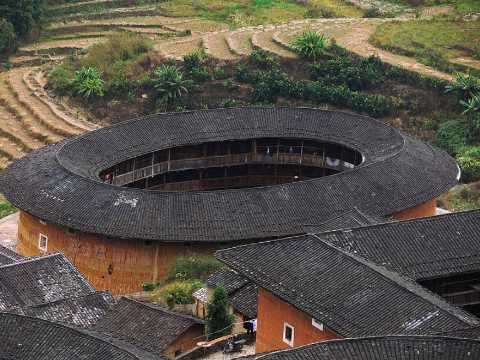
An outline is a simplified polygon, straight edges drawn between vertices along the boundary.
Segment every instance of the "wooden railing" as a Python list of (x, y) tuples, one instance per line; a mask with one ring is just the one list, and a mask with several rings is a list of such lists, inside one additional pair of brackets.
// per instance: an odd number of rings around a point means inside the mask
[(338, 171), (342, 171), (354, 168), (353, 164), (334, 158), (308, 154), (290, 154), (282, 153), (270, 155), (264, 154), (247, 153), (245, 154), (235, 154), (188, 159), (172, 160), (158, 163), (119, 175), (113, 177), (111, 183), (115, 185), (122, 186), (140, 180), (172, 171), (207, 168), (225, 166), (236, 166), (250, 163), (295, 164), (326, 168)]

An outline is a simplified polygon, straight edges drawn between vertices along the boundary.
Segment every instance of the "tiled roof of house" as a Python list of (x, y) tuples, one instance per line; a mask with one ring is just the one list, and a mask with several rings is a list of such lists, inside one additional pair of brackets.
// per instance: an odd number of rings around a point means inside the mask
[(207, 286), (214, 288), (222, 285), (228, 293), (230, 302), (234, 309), (246, 316), (250, 318), (255, 318), (257, 314), (258, 287), (244, 276), (235, 272), (228, 268), (221, 268), (210, 275), (207, 281)]
[(319, 236), (334, 245), (383, 266), (417, 280), (467, 272), (480, 271), (480, 210), (473, 210), (405, 221), (382, 224), (321, 234)]
[(100, 334), (95, 334), (67, 326), (52, 322), (15, 314), (0, 313), (0, 359), (37, 360), (115, 360), (162, 360), (162, 358), (138, 350), (125, 343), (110, 340)]
[(153, 305), (141, 303), (127, 298), (121, 298), (116, 304), (112, 305), (110, 309), (90, 330), (119, 339), (132, 344), (139, 348), (152, 353), (161, 355), (164, 350), (183, 333), (193, 326), (203, 326), (203, 321), (193, 317), (168, 311), (162, 308)]
[(229, 295), (230, 294), (236, 291), (243, 286), (250, 282), (245, 276), (244, 276), (235, 272), (228, 268), (221, 268), (213, 273), (208, 277), (206, 281), (208, 286), (213, 288), (223, 286)]
[(407, 336), (387, 336), (379, 337), (360, 338), (328, 341), (280, 351), (251, 356), (249, 359), (268, 360), (387, 360), (470, 360), (480, 358), (480, 342), (476, 340), (441, 337)]
[(256, 284), (250, 282), (245, 285), (232, 294), (231, 294), (229, 298), (232, 305), (234, 309), (249, 318), (256, 318), (257, 316), (258, 287)]
[(25, 259), (22, 255), (18, 254), (11, 250), (5, 247), (0, 245), (0, 266), (5, 265), (7, 265), (16, 262), (16, 261), (20, 261)]
[(112, 301), (110, 295), (97, 292), (62, 253), (45, 256), (18, 261), (8, 265), (0, 266), (0, 311), (11, 312), (29, 315), (52, 321), (56, 321), (84, 327), (91, 325), (103, 315)]
[[(265, 239), (305, 233), (304, 225), (322, 224), (356, 207), (363, 213), (381, 217), (410, 208), (435, 198), (457, 183), (459, 172), (455, 161), (445, 153), (371, 118), (343, 112), (301, 108), (256, 108), (224, 109), (153, 115), (93, 131), (72, 139), (34, 151), (16, 162), (0, 174), (0, 187), (7, 198), (17, 207), (45, 221), (85, 232), (120, 238), (139, 239), (172, 242), (223, 242), (250, 239)], [(351, 170), (330, 176), (272, 186), (212, 191), (166, 192), (120, 187), (100, 182), (99, 172), (125, 160), (158, 150), (184, 145), (216, 141), (250, 139), (263, 137), (296, 138), (338, 143), (359, 151), (365, 162)]]
[(479, 319), (448, 303), (411, 280), (333, 246), (314, 236), (302, 236), (236, 247), (217, 252), (217, 258), (258, 285), (321, 322), (340, 335), (346, 337), (358, 337), (387, 334), (422, 335), (476, 327), (480, 325)]

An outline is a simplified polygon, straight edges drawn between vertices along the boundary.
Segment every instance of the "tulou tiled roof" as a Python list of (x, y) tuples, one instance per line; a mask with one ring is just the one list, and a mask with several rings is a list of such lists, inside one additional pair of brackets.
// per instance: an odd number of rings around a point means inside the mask
[(138, 350), (118, 341), (112, 341), (99, 334), (95, 334), (60, 324), (15, 314), (0, 313), (0, 359), (13, 360), (33, 359), (38, 360), (116, 360), (161, 360), (162, 358)]
[(378, 264), (417, 280), (444, 276), (475, 271), (480, 271), (480, 210), (473, 210), (405, 221), (387, 223), (347, 230), (335, 231), (317, 235), (335, 246), (370, 260)]
[(65, 323), (83, 327), (91, 326), (104, 314), (113, 300), (109, 294), (97, 292), (63, 254), (54, 254), (35, 258), (25, 259), (8, 265), (0, 266), (0, 311), (18, 313), (53, 321)]
[(479, 319), (448, 303), (411, 280), (361, 258), (337, 248), (315, 236), (309, 235), (276, 240), (217, 251), (217, 258), (258, 285), (321, 322), (343, 337), (359, 337), (388, 334), (397, 335), (424, 335), (464, 329), (477, 328), (480, 324)]
[(116, 304), (112, 305), (110, 309), (90, 330), (119, 339), (132, 344), (141, 349), (148, 352), (160, 355), (174, 341), (182, 334), (193, 326), (203, 326), (203, 321), (193, 317), (177, 313), (171, 312), (162, 308), (149, 304), (142, 303), (123, 297)]
[[(8, 199), (17, 207), (45, 221), (82, 231), (119, 238), (144, 239), (168, 242), (223, 242), (288, 236), (305, 232), (305, 225), (325, 223), (354, 208), (375, 217), (381, 217), (410, 208), (440, 195), (457, 183), (458, 168), (453, 159), (445, 153), (371, 118), (342, 112), (301, 108), (261, 108), (224, 109), (153, 115), (97, 130), (33, 152), (16, 162), (0, 174), (0, 187)], [(249, 139), (262, 137), (299, 138), (339, 143), (361, 152), (365, 161), (354, 169), (322, 178), (264, 187), (212, 191), (166, 192), (124, 188), (102, 183), (98, 176), (100, 171), (133, 157), (170, 147), (214, 141)]]
[(301, 347), (256, 355), (249, 357), (249, 359), (268, 360), (471, 360), (480, 358), (480, 342), (476, 340), (441, 337), (409, 336), (386, 336), (384, 337), (376, 337), (335, 340), (312, 344)]

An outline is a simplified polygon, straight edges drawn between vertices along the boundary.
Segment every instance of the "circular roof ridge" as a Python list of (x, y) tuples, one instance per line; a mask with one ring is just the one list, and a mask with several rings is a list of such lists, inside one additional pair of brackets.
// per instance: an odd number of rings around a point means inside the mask
[[(78, 230), (119, 238), (132, 238), (178, 242), (212, 242), (284, 236), (303, 232), (303, 223), (321, 223), (354, 207), (373, 215), (385, 216), (417, 205), (441, 194), (455, 184), (458, 170), (455, 162), (447, 154), (374, 119), (349, 113), (305, 108), (239, 108), (168, 114), (158, 114), (132, 120), (94, 131), (36, 151), (16, 162), (0, 175), (0, 184), (7, 198), (19, 208), (44, 220)], [(230, 190), (177, 192), (164, 192), (120, 187), (100, 182), (97, 172), (121, 161), (163, 148), (213, 141), (259, 138), (261, 137), (307, 138), (314, 140), (330, 140), (353, 148), (366, 157), (365, 162), (354, 169), (330, 176), (278, 185)]]

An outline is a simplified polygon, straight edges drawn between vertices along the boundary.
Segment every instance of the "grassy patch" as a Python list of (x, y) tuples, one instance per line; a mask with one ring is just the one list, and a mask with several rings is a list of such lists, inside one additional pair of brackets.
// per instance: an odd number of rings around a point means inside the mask
[(448, 20), (430, 20), (426, 21), (396, 22), (383, 24), (378, 27), (370, 40), (373, 44), (384, 49), (404, 55), (414, 57), (424, 64), (432, 66), (444, 71), (452, 71), (457, 70), (448, 60), (462, 56), (470, 56), (474, 54), (476, 48), (480, 46), (480, 22), (467, 22)]
[(13, 205), (6, 201), (2, 201), (4, 202), (0, 202), (0, 218), (6, 217), (7, 216), (17, 211), (17, 210)]
[[(166, 15), (175, 16), (197, 16), (205, 19), (224, 22), (233, 27), (286, 22), (298, 19), (302, 19), (310, 17), (320, 17), (326, 13), (339, 17), (359, 17), (363, 13), (355, 7), (347, 4), (341, 0), (314, 0), (305, 5), (295, 1), (283, 0), (236, 0), (227, 2), (222, 0), (200, 0), (196, 1), (186, 0), (176, 0), (163, 2), (160, 7)], [(323, 8), (325, 11), (315, 11)]]
[(476, 209), (480, 208), (480, 181), (475, 183), (458, 185), (453, 188), (447, 193), (441, 196), (440, 201), (440, 205), (441, 205), (452, 211), (460, 211), (467, 210)]

